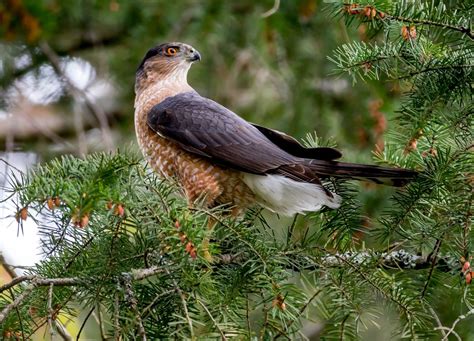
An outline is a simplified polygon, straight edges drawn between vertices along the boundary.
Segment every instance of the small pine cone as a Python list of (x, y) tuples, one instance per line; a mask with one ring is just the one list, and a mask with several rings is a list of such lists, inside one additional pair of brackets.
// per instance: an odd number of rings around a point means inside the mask
[(52, 198), (48, 198), (47, 201), (47, 206), (49, 210), (54, 210), (55, 206), (54, 201)]

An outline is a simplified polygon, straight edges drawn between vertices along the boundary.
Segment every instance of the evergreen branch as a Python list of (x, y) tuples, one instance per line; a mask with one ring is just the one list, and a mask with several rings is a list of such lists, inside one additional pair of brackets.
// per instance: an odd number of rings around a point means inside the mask
[[(306, 309), (311, 303), (311, 302), (324, 290), (320, 289), (316, 291), (300, 309), (297, 314), (296, 319), (294, 319), (287, 323), (286, 330), (288, 330), (295, 321), (300, 318)], [(273, 340), (277, 340), (279, 337), (283, 335), (280, 331), (273, 339)]]
[(159, 273), (165, 271), (161, 268), (157, 266), (153, 266), (149, 268), (139, 269), (132, 270), (130, 274), (133, 280), (138, 281), (142, 280), (155, 275)]
[(264, 271), (269, 277), (273, 282), (273, 279), (268, 272), (268, 268), (267, 263), (261, 254), (257, 251), (253, 245), (241, 237), (240, 233), (236, 230), (229, 224), (225, 223), (219, 216), (208, 210), (197, 208), (196, 209), (192, 208), (192, 210), (205, 213), (206, 214), (210, 217), (224, 226), (229, 229), (239, 237), (243, 243), (247, 245), (261, 261), (264, 267)]
[(159, 294), (143, 309), (142, 316), (144, 317), (148, 316), (147, 315), (156, 304), (158, 301), (160, 299), (175, 292), (177, 290), (173, 289), (172, 290), (168, 290)]
[(171, 277), (174, 288), (180, 297), (183, 309), (188, 326), (191, 337), (191, 339), (194, 339), (194, 331), (192, 321), (190, 317), (186, 301), (186, 299), (181, 289), (178, 285), (176, 281), (171, 275), (168, 269), (165, 268), (165, 273), (169, 276)]
[(200, 299), (195, 296), (196, 301), (199, 303), (206, 312), (209, 317), (218, 331), (221, 336), (221, 340), (223, 341), (227, 340), (227, 339), (224, 333), (214, 318), (211, 313), (206, 306)]
[[(427, 19), (423, 19), (411, 18), (400, 15), (391, 14), (385, 11), (380, 10), (369, 4), (365, 6), (354, 3), (350, 3), (344, 2), (343, 7), (339, 9), (341, 12), (345, 12), (351, 15), (360, 15), (369, 18), (373, 20), (378, 20), (383, 22), (385, 20), (391, 20), (399, 22), (422, 25), (427, 26), (433, 26), (442, 28), (454, 31), (459, 32), (468, 36), (469, 38), (474, 40), (474, 32), (469, 27), (461, 26), (457, 26), (449, 23), (445, 23), (437, 21)], [(368, 10), (367, 12), (364, 10)]]
[[(10, 282), (4, 285), (0, 289), (0, 293), (5, 290), (9, 289), (25, 281), (31, 281), (31, 284), (10, 304), (0, 313), (0, 323), (4, 320), (11, 310), (20, 304), (27, 298), (36, 287), (41, 286), (77, 286), (85, 283), (85, 279), (77, 277), (63, 278), (45, 278), (29, 275), (15, 278)], [(135, 281), (139, 281), (157, 274), (163, 270), (155, 266), (151, 267), (152, 268), (137, 269), (125, 274)], [(97, 278), (99, 281), (103, 279), (103, 276)], [(86, 280), (90, 281), (90, 277)]]
[(340, 330), (340, 336), (339, 340), (342, 341), (344, 340), (344, 328), (347, 320), (350, 316), (350, 314), (346, 314), (346, 315), (342, 321), (341, 323)]
[[(47, 319), (43, 319), (45, 320), (40, 323), (35, 323), (35, 330), (31, 331), (29, 335), (27, 335), (26, 339), (30, 339), (39, 329), (46, 325), (47, 321)], [(65, 306), (65, 304), (71, 300), (74, 294), (70, 294), (64, 301), (62, 305), (60, 304), (56, 306), (54, 310), (53, 315), (59, 314), (60, 310)], [(59, 326), (63, 327), (64, 331), (65, 332), (60, 334), (64, 337), (63, 334), (65, 335), (65, 339), (67, 340), (71, 340), (72, 339), (65, 328), (56, 320), (56, 325)]]
[[(287, 263), (287, 269), (295, 271), (310, 270), (315, 270), (323, 268), (332, 268), (343, 267), (346, 261), (351, 261), (359, 265), (375, 264), (378, 268), (387, 269), (410, 270), (422, 270), (434, 267), (443, 272), (454, 272), (459, 271), (458, 260), (450, 256), (438, 257), (433, 257), (432, 255), (424, 256), (409, 252), (403, 249), (387, 252), (373, 252), (365, 251), (338, 253), (330, 253), (318, 258), (309, 258), (303, 249), (302, 251), (295, 250), (282, 252), (285, 257), (290, 257), (297, 260), (300, 255), (304, 259), (302, 264)], [(245, 264), (248, 260), (241, 254), (227, 254), (218, 256), (213, 264), (214, 267), (219, 267), (220, 264), (226, 265), (233, 264)], [(312, 259), (312, 261), (307, 260)]]
[(472, 31), (467, 27), (461, 26), (457, 26), (440, 22), (432, 21), (433, 20), (422, 19), (408, 18), (401, 16), (392, 15), (386, 12), (378, 11), (378, 13), (383, 13), (381, 20), (386, 19), (415, 24), (418, 24), (430, 26), (434, 26), (452, 30), (465, 34), (470, 38), (474, 40), (474, 31)]
[(435, 67), (429, 67), (415, 71), (410, 72), (407, 74), (403, 76), (398, 77), (397, 80), (401, 80), (413, 77), (414, 76), (428, 72), (438, 71), (455, 69), (472, 68), (474, 67), (474, 64), (461, 64), (459, 65), (443, 65)]
[[(48, 286), (52, 285), (59, 286), (73, 286), (82, 284), (84, 281), (83, 279), (78, 277), (64, 278), (44, 278), (32, 275), (26, 275), (24, 276), (17, 277), (8, 283), (0, 287), (0, 293), (12, 287), (25, 281), (30, 281), (34, 282), (36, 286)], [(129, 275), (135, 281), (139, 281), (155, 275), (165, 270), (156, 266), (153, 266), (149, 268), (139, 269), (134, 269), (123, 275)]]
[(446, 333), (438, 316), (435, 311), (432, 307), (428, 305), (427, 307), (431, 314), (435, 320), (439, 328), (440, 326), (441, 328), (440, 330), (444, 338), (446, 335)]
[(421, 297), (424, 298), (425, 296), (426, 291), (429, 285), (430, 281), (432, 277), (435, 266), (439, 251), (440, 250), (444, 235), (442, 237), (437, 239), (435, 246), (432, 252), (428, 255), (426, 259), (428, 261), (426, 262), (431, 261), (431, 264), (427, 280), (421, 294)]
[[(379, 268), (388, 269), (411, 270), (420, 270), (430, 268), (433, 261), (432, 257), (425, 257), (417, 254), (411, 253), (403, 249), (387, 252), (373, 252), (365, 251), (328, 254), (308, 262), (308, 254), (301, 254), (306, 259), (303, 264), (294, 266), (290, 264), (289, 268), (296, 271), (307, 270), (313, 270), (322, 268), (341, 267), (348, 261), (361, 265), (375, 264)], [(435, 264), (438, 269), (447, 272), (459, 270), (458, 265), (458, 261), (452, 257), (447, 256), (438, 258)], [(287, 257), (299, 257), (299, 251), (284, 252)]]
[(395, 297), (384, 290), (384, 288), (374, 281), (358, 267), (350, 261), (344, 258), (340, 258), (338, 257), (341, 261), (348, 265), (357, 272), (360, 277), (369, 284), (375, 289), (383, 295), (399, 306), (405, 313), (409, 319), (416, 314), (411, 310), (409, 306), (398, 300)]
[(97, 322), (98, 323), (101, 337), (102, 340), (106, 340), (107, 338), (107, 336), (104, 327), (104, 323), (102, 315), (100, 303), (99, 302), (96, 306), (97, 315), (96, 312), (93, 312), (93, 315)]

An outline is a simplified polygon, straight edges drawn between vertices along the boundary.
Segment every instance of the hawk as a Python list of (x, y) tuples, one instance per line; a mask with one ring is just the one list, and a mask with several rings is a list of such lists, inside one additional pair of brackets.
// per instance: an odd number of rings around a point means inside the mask
[(136, 71), (135, 94), (135, 126), (139, 146), (152, 168), (165, 177), (173, 178), (180, 184), (190, 204), (201, 198), (208, 207), (225, 204), (232, 204), (234, 214), (239, 215), (251, 206), (258, 204), (282, 215), (290, 216), (294, 214), (320, 210), (324, 206), (335, 209), (340, 206), (341, 197), (322, 186), (321, 179), (331, 177), (360, 179), (400, 186), (412, 179), (417, 173), (411, 170), (341, 162), (335, 161), (343, 155), (334, 148), (305, 148), (295, 139), (281, 132), (250, 123), (225, 107), (210, 99), (201, 96), (187, 83), (187, 74), (193, 62), (201, 60), (199, 52), (191, 46), (183, 43), (173, 42), (159, 45), (149, 49)]

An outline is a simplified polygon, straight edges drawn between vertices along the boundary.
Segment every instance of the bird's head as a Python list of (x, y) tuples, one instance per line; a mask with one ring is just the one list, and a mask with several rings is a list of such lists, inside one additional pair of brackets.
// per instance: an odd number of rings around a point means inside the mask
[(190, 45), (178, 42), (173, 42), (169, 43), (165, 43), (149, 49), (139, 66), (136, 72), (136, 83), (143, 80), (143, 78), (150, 78), (156, 81), (168, 79), (172, 79), (181, 80), (182, 77), (185, 82), (187, 73), (192, 63), (201, 59), (199, 52)]

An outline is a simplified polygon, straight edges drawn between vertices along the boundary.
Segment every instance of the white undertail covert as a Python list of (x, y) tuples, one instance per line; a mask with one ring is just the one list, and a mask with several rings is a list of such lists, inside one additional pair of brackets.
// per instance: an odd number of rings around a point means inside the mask
[(339, 208), (341, 201), (341, 197), (333, 192), (331, 198), (320, 185), (296, 181), (281, 175), (260, 175), (244, 173), (243, 180), (256, 196), (256, 199), (259, 204), (272, 211), (285, 216), (291, 216), (297, 213), (302, 213), (321, 210), (322, 206), (327, 206), (334, 209)]

